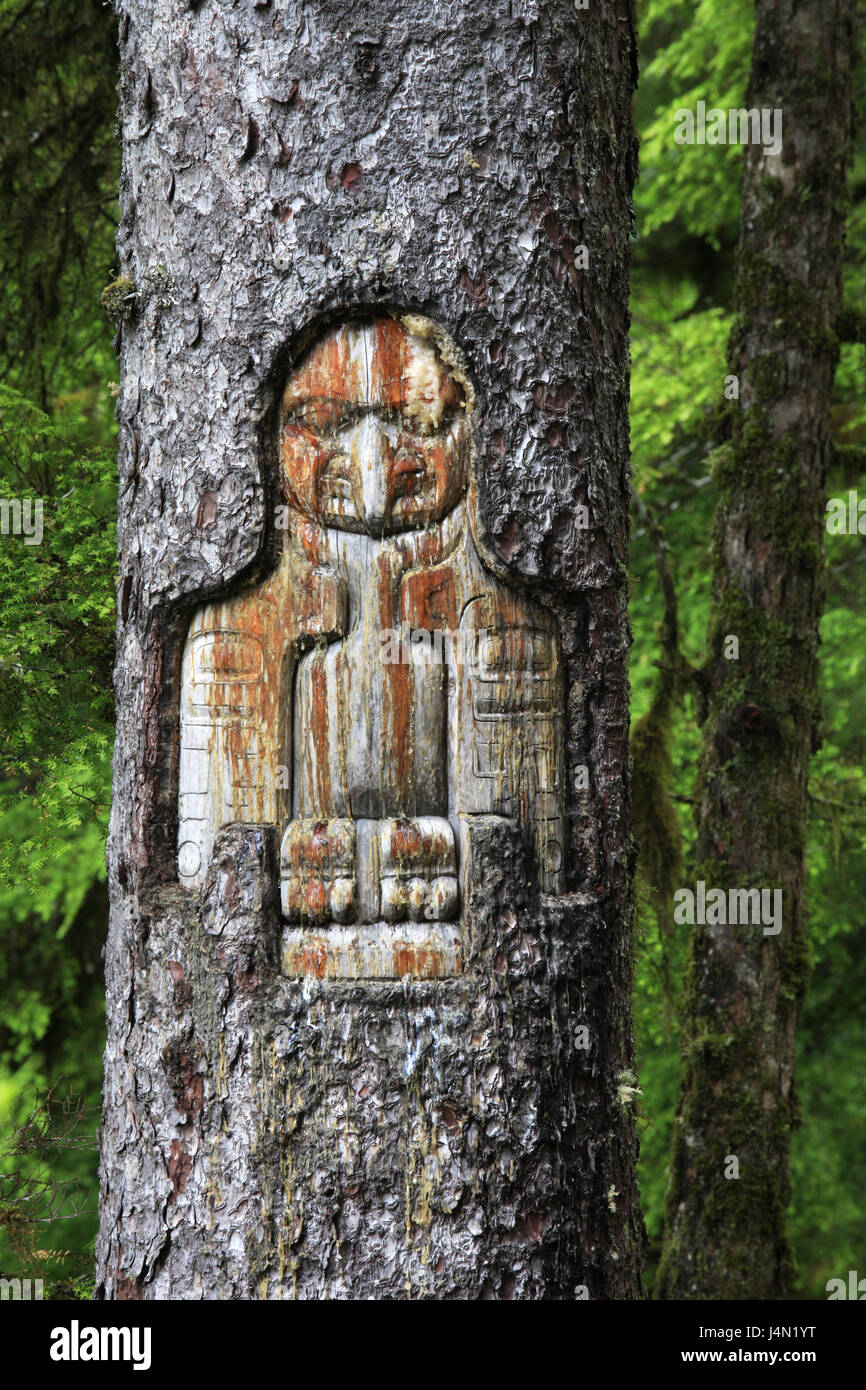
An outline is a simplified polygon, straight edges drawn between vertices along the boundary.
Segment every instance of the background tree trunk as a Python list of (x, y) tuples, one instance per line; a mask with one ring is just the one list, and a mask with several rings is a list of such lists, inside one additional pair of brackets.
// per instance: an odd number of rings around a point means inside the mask
[[(783, 152), (772, 158), (757, 144), (746, 148), (735, 306), (737, 317), (729, 349), (729, 371), (739, 378), (740, 399), (728, 418), (729, 438), (715, 454), (715, 478), (720, 491), (714, 542), (715, 597), (710, 623), (710, 657), (704, 671), (708, 701), (697, 799), (698, 879), (721, 889), (783, 888), (782, 930), (766, 936), (760, 926), (695, 926), (687, 980), (685, 1070), (674, 1144), (664, 1244), (656, 1292), (662, 1298), (783, 1298), (792, 1268), (784, 1221), (790, 1196), (789, 1143), (797, 1112), (794, 1084), (795, 1032), (808, 974), (804, 894), (807, 764), (817, 736), (817, 646), (822, 597), (824, 494), (830, 444), (830, 401), (837, 358), (847, 169), (851, 146), (851, 88), (855, 6), (852, 0), (758, 0), (748, 107), (783, 110)], [(739, 638), (739, 659), (726, 658), (727, 636)]]
[[(628, 233), (635, 155), (628, 105), (636, 71), (630, 3), (595, 3), (587, 10), (539, 0), (398, 5), (285, 0), (247, 5), (144, 0), (119, 6), (124, 155), (116, 310), (121, 317), (120, 549), (115, 786), (109, 856), (112, 914), (107, 954), (108, 1014), (98, 1287), (103, 1298), (549, 1298), (637, 1296), (642, 1240), (634, 1170), (626, 655)], [(281, 973), (274, 831), (237, 825), (219, 839), (216, 871), (199, 899), (176, 882), (179, 686), (184, 637), (197, 604), (269, 569), (276, 544), (274, 422), (291, 342), (312, 323), (356, 304), (412, 309), (443, 325), (464, 351), (476, 389), (480, 522), (498, 572), (555, 612), (566, 671), (567, 881), (565, 893), (542, 897), (514, 828), (502, 821), (474, 844), (464, 972), (451, 980), (299, 981)], [(590, 528), (577, 527), (578, 505), (589, 505)]]

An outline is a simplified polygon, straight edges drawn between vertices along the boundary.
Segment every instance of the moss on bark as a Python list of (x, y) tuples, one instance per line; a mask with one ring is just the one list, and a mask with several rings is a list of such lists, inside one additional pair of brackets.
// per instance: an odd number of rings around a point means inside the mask
[[(846, 173), (850, 152), (850, 74), (855, 6), (853, 0), (758, 0), (749, 107), (784, 109), (783, 151), (777, 160), (750, 146), (745, 156), (740, 247), (728, 370), (740, 378), (740, 398), (726, 413), (724, 440), (713, 456), (713, 474), (719, 493), (714, 539), (714, 595), (704, 679), (708, 698), (696, 800), (698, 835), (696, 878), (715, 888), (782, 888), (782, 929), (768, 936), (761, 925), (695, 925), (686, 975), (684, 1070), (674, 1141), (663, 1248), (655, 1293), (660, 1298), (782, 1298), (791, 1287), (792, 1259), (784, 1219), (790, 1198), (789, 1145), (798, 1110), (793, 1080), (796, 1025), (809, 974), (804, 893), (807, 764), (818, 733), (817, 654), (822, 595), (824, 492), (830, 445), (830, 399), (837, 358)], [(722, 640), (729, 633), (739, 637), (739, 660), (725, 660)], [(731, 1155), (738, 1157), (739, 1177), (724, 1175)]]

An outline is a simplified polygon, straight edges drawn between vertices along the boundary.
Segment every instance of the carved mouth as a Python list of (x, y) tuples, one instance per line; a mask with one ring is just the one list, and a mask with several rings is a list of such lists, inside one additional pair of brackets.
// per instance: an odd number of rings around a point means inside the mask
[(396, 533), (422, 524), (436, 508), (437, 500), (436, 480), (421, 460), (415, 458), (399, 461), (389, 474), (384, 522), (381, 515), (374, 526), (371, 518), (365, 518), (363, 504), (359, 499), (360, 481), (348, 468), (344, 459), (322, 471), (317, 482), (317, 510), (323, 521), (340, 523), (344, 528), (379, 535)]
[(422, 509), (426, 509), (435, 503), (435, 480), (432, 487), (429, 473), (422, 463), (416, 459), (411, 461), (402, 461), (394, 468), (389, 479), (389, 516), (393, 519), (398, 519)]

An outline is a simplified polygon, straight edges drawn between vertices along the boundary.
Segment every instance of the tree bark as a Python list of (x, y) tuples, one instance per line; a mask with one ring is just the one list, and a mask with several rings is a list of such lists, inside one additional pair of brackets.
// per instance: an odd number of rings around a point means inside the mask
[[(758, 0), (748, 108), (783, 110), (782, 154), (774, 158), (757, 145), (746, 146), (735, 306), (728, 370), (739, 379), (739, 402), (730, 409), (727, 438), (714, 457), (719, 496), (714, 539), (714, 591), (705, 679), (707, 702), (697, 799), (697, 877), (709, 889), (782, 889), (781, 930), (776, 934), (769, 913), (754, 924), (696, 925), (686, 983), (686, 1039), (683, 1086), (676, 1124), (664, 1243), (656, 1291), (659, 1298), (782, 1298), (790, 1287), (792, 1260), (785, 1228), (790, 1193), (789, 1144), (797, 1110), (794, 1081), (795, 1031), (808, 976), (804, 876), (808, 761), (818, 737), (817, 654), (823, 580), (824, 495), (830, 445), (830, 400), (837, 360), (847, 169), (851, 147), (851, 76), (855, 8), (853, 0)], [(730, 635), (739, 638), (738, 660), (726, 644)]]
[[(631, 855), (628, 842), (627, 551), (628, 242), (635, 157), (629, 105), (635, 70), (631, 4), (596, 3), (587, 11), (543, 0), (358, 6), (294, 0), (245, 5), (142, 0), (120, 4), (123, 215), (119, 237), (121, 492), (115, 787), (109, 853), (112, 912), (107, 954), (108, 1027), (97, 1292), (104, 1298), (605, 1298), (638, 1296), (643, 1235), (637, 1204), (631, 1022)], [(474, 547), (499, 598), (554, 634), (562, 672), (564, 858), (550, 883), (539, 875), (536, 845), (517, 816), (473, 816), (461, 849), (460, 953), (447, 959), (376, 954), (379, 924), (345, 929), (359, 948), (348, 964), (336, 928), (307, 953), (279, 912), (279, 813), (228, 822), (178, 863), (179, 802), (198, 748), (179, 749), (187, 635), (227, 613), (248, 635), (202, 651), (270, 650), (272, 628), (249, 629), (304, 527), (280, 531), (279, 434), (308, 428), (283, 389), (313, 343), (368, 342), (375, 324), (433, 324), (460, 356), (474, 401)], [(313, 852), (297, 819), (282, 844), (286, 909), (285, 854)], [(280, 602), (302, 606), (299, 587), (285, 583)]]

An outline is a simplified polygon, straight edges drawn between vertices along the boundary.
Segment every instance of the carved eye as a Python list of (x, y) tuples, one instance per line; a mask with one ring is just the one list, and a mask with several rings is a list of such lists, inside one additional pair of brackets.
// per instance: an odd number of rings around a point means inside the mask
[(323, 398), (310, 398), (296, 404), (287, 418), (287, 423), (298, 425), (303, 428), (322, 434), (330, 433), (339, 428), (344, 422), (344, 402)]
[(399, 461), (393, 473), (396, 495), (414, 496), (420, 491), (427, 479), (427, 470), (421, 462), (415, 459)]

